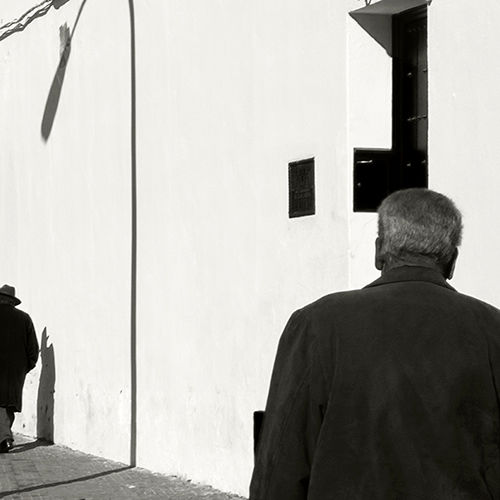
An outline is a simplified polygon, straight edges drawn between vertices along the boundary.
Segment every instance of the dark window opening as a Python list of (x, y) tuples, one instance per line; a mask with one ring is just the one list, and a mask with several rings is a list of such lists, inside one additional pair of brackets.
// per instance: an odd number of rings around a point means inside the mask
[(389, 194), (397, 190), (412, 187), (428, 187), (428, 81), (427, 58), (427, 6), (420, 6), (391, 16), (392, 42), (390, 49), (393, 60), (393, 77), (392, 146), (391, 150), (356, 148), (354, 152), (354, 172), (353, 199), (355, 212), (375, 212), (382, 200)]
[(419, 8), (393, 17), (393, 147), (396, 165), (393, 190), (414, 187), (427, 187), (428, 137), (428, 107), (427, 50), (427, 17), (426, 8)]

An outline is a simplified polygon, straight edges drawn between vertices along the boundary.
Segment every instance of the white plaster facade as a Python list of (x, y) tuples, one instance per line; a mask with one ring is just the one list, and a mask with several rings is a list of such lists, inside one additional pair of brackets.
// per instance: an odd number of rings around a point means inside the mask
[[(161, 472), (179, 475), (229, 491), (246, 495), (252, 467), (252, 411), (263, 409), (278, 338), (291, 311), (329, 292), (358, 287), (377, 277), (372, 254), (376, 228), (375, 215), (352, 213), (352, 147), (391, 147), (391, 58), (347, 14), (364, 4), (358, 0), (167, 0), (135, 0), (137, 80), (137, 323), (137, 465)], [(0, 282), (14, 284), (40, 335), (45, 328), (55, 353), (54, 439), (57, 443), (124, 462), (130, 459), (131, 385), (131, 101), (130, 16), (128, 0), (86, 0), (76, 29), (53, 127), (47, 142), (40, 135), (41, 120), (60, 55), (59, 26), (73, 27), (83, 1), (71, 0), (0, 42), (0, 150), (1, 194), (0, 238), (4, 242), (0, 270)], [(497, 28), (500, 6), (491, 0), (476, 8), (463, 0), (434, 0), (429, 8), (430, 187), (451, 195), (465, 214), (465, 238), (454, 285), (500, 306), (500, 283), (493, 259), (500, 249), (500, 238), (491, 222), (498, 210), (496, 165), (500, 72), (493, 63), (498, 59)], [(309, 157), (316, 159), (316, 216), (288, 219), (287, 163)], [(27, 378), (24, 411), (15, 424), (18, 431), (34, 435), (40, 366)], [(34, 6), (33, 0), (2, 0), (0, 25)]]

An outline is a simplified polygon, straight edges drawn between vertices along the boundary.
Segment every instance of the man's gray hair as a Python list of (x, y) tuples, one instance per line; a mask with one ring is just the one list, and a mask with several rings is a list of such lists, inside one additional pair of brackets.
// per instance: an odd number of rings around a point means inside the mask
[(452, 200), (441, 194), (425, 188), (413, 188), (394, 192), (388, 196), (381, 204), (378, 210), (378, 231), (381, 242), (381, 254), (386, 260), (399, 259), (429, 258), (438, 263), (449, 263), (457, 247), (461, 244), (462, 232), (462, 217)]

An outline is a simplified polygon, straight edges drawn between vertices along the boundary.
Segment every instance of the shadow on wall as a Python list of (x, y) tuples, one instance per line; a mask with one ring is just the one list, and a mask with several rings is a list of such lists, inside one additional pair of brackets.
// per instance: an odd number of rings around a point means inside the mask
[(71, 42), (73, 37), (84, 6), (87, 0), (83, 0), (81, 4), (72, 30), (69, 29), (66, 23), (60, 27), (60, 60), (50, 88), (45, 107), (41, 127), (41, 134), (44, 141), (47, 141), (50, 135), (54, 121), (58, 106), (67, 66), (71, 50)]
[(40, 351), (42, 364), (37, 399), (37, 437), (53, 443), (54, 431), (54, 403), (55, 381), (56, 376), (55, 371), (55, 361), (54, 348), (53, 344), (48, 345), (48, 340), (47, 329), (43, 328)]
[(46, 15), (52, 7), (58, 9), (70, 0), (45, 0), (31, 8), (16, 19), (10, 22), (8, 22), (0, 26), (0, 41), (14, 34), (22, 31), (36, 19)]
[(136, 466), (137, 444), (137, 336), (136, 319), (137, 297), (137, 179), (136, 129), (136, 64), (135, 41), (135, 13), (134, 0), (128, 0), (129, 5), (130, 25), (131, 89), (131, 194), (131, 299), (130, 332), (131, 379), (131, 414), (130, 437), (130, 466)]

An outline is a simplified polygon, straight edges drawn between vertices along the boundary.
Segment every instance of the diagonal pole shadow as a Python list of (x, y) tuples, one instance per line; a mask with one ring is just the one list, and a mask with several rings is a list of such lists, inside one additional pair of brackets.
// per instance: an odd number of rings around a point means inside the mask
[(86, 481), (122, 472), (134, 468), (131, 466), (125, 466), (120, 468), (93, 474), (72, 479), (66, 481), (62, 481), (50, 483), (46, 483), (15, 490), (0, 492), (0, 498), (4, 498), (10, 495), (32, 492), (38, 490), (44, 489)]
[(73, 28), (70, 33), (67, 27), (61, 28), (61, 40), (65, 40), (65, 43), (56, 72), (53, 79), (45, 106), (41, 127), (41, 134), (44, 141), (47, 142), (51, 132), (58, 106), (67, 66), (71, 50), (71, 42), (85, 5), (88, 0), (83, 0), (80, 6)]

